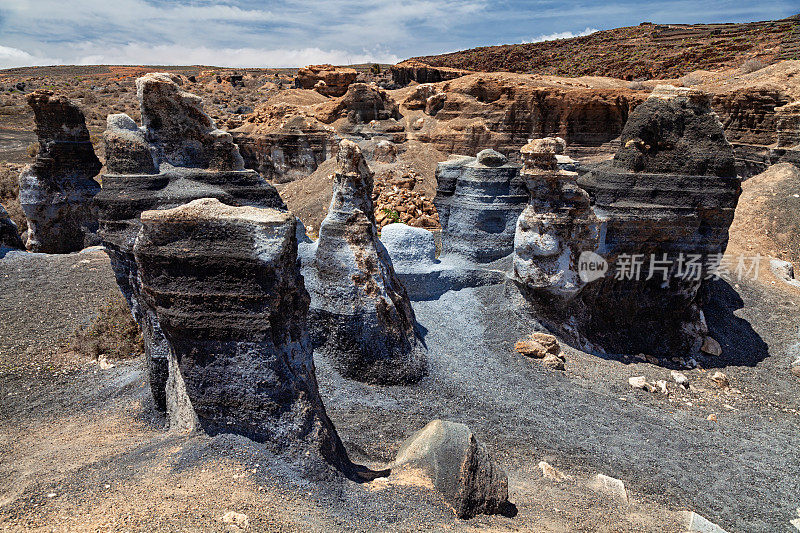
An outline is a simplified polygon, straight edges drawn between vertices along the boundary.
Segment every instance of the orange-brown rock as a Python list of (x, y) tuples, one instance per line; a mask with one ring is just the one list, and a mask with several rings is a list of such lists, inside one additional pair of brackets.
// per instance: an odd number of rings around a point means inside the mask
[(452, 68), (444, 66), (435, 67), (419, 61), (409, 60), (397, 64), (390, 67), (393, 81), (397, 84), (405, 86), (412, 82), (425, 83), (432, 83), (450, 80), (472, 73), (472, 71), (461, 69)]
[(312, 65), (299, 69), (297, 76), (297, 84), (304, 89), (313, 89), (322, 94), (328, 96), (336, 97), (344, 95), (351, 84), (355, 82), (358, 74), (357, 71), (351, 68), (337, 67), (327, 64), (321, 65)]
[(397, 103), (386, 91), (373, 84), (356, 83), (351, 85), (341, 98), (320, 104), (317, 108), (315, 116), (321, 122), (329, 124), (341, 118), (346, 118), (352, 123), (367, 123), (373, 120), (384, 120), (392, 118), (397, 119), (401, 118)]

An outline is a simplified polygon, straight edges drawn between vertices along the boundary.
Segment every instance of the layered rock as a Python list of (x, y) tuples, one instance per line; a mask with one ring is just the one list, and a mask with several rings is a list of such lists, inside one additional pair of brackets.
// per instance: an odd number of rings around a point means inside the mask
[(463, 424), (435, 419), (406, 440), (401, 447), (392, 466), (394, 471), (400, 473), (405, 469), (413, 470), (415, 474), (424, 476), (436, 490), (440, 492), (459, 518), (468, 519), (480, 514), (500, 514), (513, 513), (513, 507), (508, 500), (508, 476), (493, 460), (483, 444), (478, 441), (470, 429)]
[(800, 101), (796, 101), (776, 109), (777, 117), (777, 147), (787, 149), (800, 150)]
[(569, 145), (599, 146), (618, 137), (631, 111), (644, 100), (646, 94), (622, 88), (590, 88), (577, 83), (556, 84), (529, 76), (504, 73), (472, 74), (449, 81), (406, 92), (411, 109), (424, 109), (426, 114), (436, 119), (430, 125), (414, 135), (415, 139), (433, 144), (436, 149), (448, 153), (474, 153), (481, 148), (492, 148), (508, 156), (515, 156), (529, 138), (556, 135), (565, 139)]
[(299, 69), (296, 80), (298, 85), (304, 89), (312, 89), (326, 96), (337, 97), (344, 95), (350, 85), (355, 82), (358, 75), (357, 71), (351, 68), (337, 67), (327, 64), (321, 65), (310, 65), (303, 68)]
[(153, 309), (170, 347), (170, 377), (167, 402), (172, 426), (190, 429), (200, 428), (208, 434), (235, 433), (269, 445), (276, 451), (300, 459), (313, 477), (325, 475), (325, 462), (348, 474), (356, 473), (319, 396), (306, 321), (309, 300), (297, 262), (296, 218), (286, 211), (249, 207), (231, 207), (213, 199), (200, 199), (172, 209), (143, 212), (142, 225), (134, 250), (145, 301)]
[(597, 250), (600, 233), (600, 224), (590, 207), (589, 195), (576, 184), (577, 173), (559, 169), (556, 157), (564, 152), (565, 144), (561, 138), (546, 138), (534, 140), (521, 149), (524, 166), (521, 174), (527, 185), (530, 196), (529, 203), (517, 221), (514, 244), (513, 278), (527, 289), (546, 296), (568, 299), (576, 295), (585, 285), (586, 279), (581, 277), (579, 269), (579, 259), (583, 253)]
[(91, 199), (100, 191), (100, 185), (93, 179), (103, 166), (95, 155), (90, 139), (83, 112), (65, 97), (55, 97), (51, 91), (41, 90), (28, 95), (28, 103), (34, 111), (39, 148), (35, 163), (24, 168), (19, 179), (19, 201), (28, 222), (26, 246), (30, 251), (48, 253), (67, 253), (77, 251), (97, 243), (97, 214)]
[(172, 208), (199, 198), (217, 198), (225, 204), (280, 208), (285, 207), (276, 190), (255, 171), (244, 169), (237, 148), (230, 135), (214, 128), (213, 122), (203, 111), (198, 98), (182, 91), (166, 74), (149, 74), (136, 81), (144, 125), (140, 127), (126, 114), (108, 116), (108, 127), (104, 135), (108, 173), (103, 175), (103, 190), (95, 197), (99, 208), (100, 232), (121, 290), (128, 301), (134, 317), (142, 328), (150, 373), (150, 382), (156, 404), (162, 410), (166, 409), (166, 386), (169, 349), (153, 312), (141, 299), (133, 246), (141, 225), (140, 216), (143, 211)]
[(252, 135), (246, 132), (232, 132), (244, 161), (245, 167), (256, 170), (269, 181), (276, 183), (285, 183), (297, 180), (312, 174), (327, 157), (329, 137), (329, 133), (313, 133), (299, 132), (285, 133), (281, 132)]
[(480, 263), (488, 263), (511, 254), (514, 249), (514, 236), (517, 219), (527, 203), (528, 195), (524, 182), (520, 177), (520, 165), (509, 163), (505, 156), (493, 150), (483, 150), (476, 158), (459, 156), (438, 164), (436, 172), (437, 192), (434, 200), (442, 230), (442, 254), (453, 254)]
[(307, 287), (311, 296), (311, 320), (314, 343), (328, 355), (339, 372), (345, 377), (371, 383), (392, 384), (417, 382), (426, 372), (426, 350), (417, 335), (415, 317), (405, 289), (397, 278), (386, 250), (378, 239), (374, 218), (372, 197), (373, 177), (358, 146), (344, 139), (339, 146), (333, 196), (328, 214), (320, 226), (318, 242), (309, 247), (304, 267)]
[(19, 249), (23, 249), (24, 245), (20, 238), (17, 226), (11, 219), (8, 213), (4, 207), (0, 204), (0, 247), (7, 247)]
[(329, 124), (341, 118), (347, 118), (349, 122), (356, 124), (365, 123), (377, 120), (397, 119), (401, 118), (397, 104), (387, 92), (374, 84), (356, 83), (349, 86), (343, 97), (319, 105), (314, 116), (324, 124)]
[(416, 82), (422, 84), (446, 81), (473, 73), (467, 70), (445, 67), (436, 67), (417, 61), (410, 60), (399, 63), (390, 67), (392, 78), (395, 84), (402, 86), (406, 86), (412, 82)]
[(734, 156), (717, 115), (711, 110), (708, 95), (694, 90), (659, 85), (648, 100), (633, 112), (622, 134), (622, 146), (611, 164), (599, 167), (577, 181), (591, 196), (595, 213), (603, 225), (598, 251), (616, 271), (587, 285), (579, 296), (589, 313), (584, 324), (588, 336), (607, 350), (668, 356), (697, 353), (707, 332), (700, 306), (703, 279), (713, 273), (714, 259), (724, 252), (740, 189), (734, 166)]

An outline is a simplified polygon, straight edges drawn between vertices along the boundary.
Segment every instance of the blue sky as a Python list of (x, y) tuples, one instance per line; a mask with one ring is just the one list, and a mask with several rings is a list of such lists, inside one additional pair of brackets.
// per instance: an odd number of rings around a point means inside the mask
[(0, 68), (48, 64), (200, 64), (239, 67), (248, 66), (274, 67), (326, 62), (339, 64), (375, 61), (392, 63), (411, 56), (438, 53), (485, 45), (528, 42), (577, 35), (597, 30), (634, 25), (644, 21), (665, 23), (736, 22), (782, 18), (800, 12), (797, 0), (779, 0), (768, 2), (743, 2), (739, 0), (682, 0), (597, 2), (560, 0), (513, 1), (509, 0), (342, 0), (227, 1), (207, 0), (183, 1), (143, 0), (1, 0), (0, 5)]

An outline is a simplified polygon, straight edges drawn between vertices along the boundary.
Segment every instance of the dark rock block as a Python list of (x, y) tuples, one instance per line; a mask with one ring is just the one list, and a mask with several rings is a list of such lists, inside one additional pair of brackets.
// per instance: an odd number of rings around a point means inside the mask
[(417, 335), (415, 316), (405, 289), (395, 274), (390, 258), (378, 238), (373, 213), (372, 197), (373, 177), (357, 145), (343, 140), (338, 151), (333, 196), (328, 214), (320, 226), (319, 239), (305, 251), (304, 273), (311, 298), (311, 320), (314, 343), (330, 356), (337, 370), (345, 377), (371, 383), (392, 384), (416, 382), (426, 374), (426, 350)]
[(28, 221), (28, 229), (26, 246), (30, 251), (46, 253), (69, 253), (97, 244), (97, 214), (91, 199), (100, 191), (100, 185), (92, 179), (101, 170), (101, 164), (93, 150), (83, 112), (65, 97), (55, 97), (51, 91), (37, 91), (28, 96), (28, 102), (34, 112), (39, 149), (35, 162), (24, 169), (20, 175), (19, 201)]
[(24, 246), (20, 238), (17, 226), (10, 218), (8, 213), (2, 205), (0, 205), (0, 246), (2, 246), (19, 249), (23, 249)]
[(509, 255), (513, 252), (516, 221), (528, 201), (528, 193), (520, 176), (520, 165), (510, 163), (499, 153), (490, 150), (479, 153), (477, 158), (458, 156), (437, 165), (437, 192), (434, 200), (442, 228), (442, 254), (453, 254), (478, 263), (488, 263)]

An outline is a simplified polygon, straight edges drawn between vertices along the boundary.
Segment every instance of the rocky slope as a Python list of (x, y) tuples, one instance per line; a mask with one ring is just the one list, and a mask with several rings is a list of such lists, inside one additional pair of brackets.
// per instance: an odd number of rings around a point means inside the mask
[(796, 16), (786, 19), (738, 24), (654, 24), (645, 22), (637, 26), (601, 31), (586, 36), (534, 43), (484, 47), (434, 56), (417, 57), (412, 59), (433, 66), (489, 72), (493, 71), (532, 72), (569, 76), (594, 75), (626, 79), (645, 78), (672, 78), (681, 76), (697, 69), (718, 69), (739, 66), (748, 59), (757, 58), (766, 64), (785, 59), (799, 59), (800, 50), (797, 45), (797, 35), (800, 19)]

